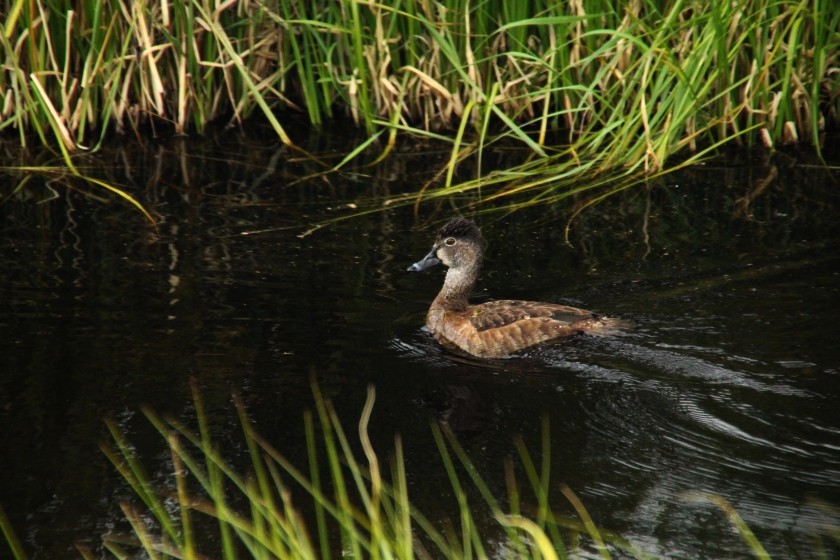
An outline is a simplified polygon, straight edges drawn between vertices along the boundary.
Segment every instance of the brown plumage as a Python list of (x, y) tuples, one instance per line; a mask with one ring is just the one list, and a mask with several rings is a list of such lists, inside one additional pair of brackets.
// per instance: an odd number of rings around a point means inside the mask
[(441, 291), (431, 305), (426, 318), (426, 324), (436, 339), (445, 346), (458, 349), (479, 357), (501, 357), (543, 342), (584, 332), (602, 331), (621, 328), (621, 321), (599, 317), (587, 310), (556, 304), (511, 300), (498, 300), (470, 306), (468, 298), (478, 278), (483, 256), (483, 239), (479, 229), (470, 219), (454, 218), (439, 230), (432, 249), (423, 259), (409, 267), (409, 271), (422, 271), (441, 263), (449, 267)]

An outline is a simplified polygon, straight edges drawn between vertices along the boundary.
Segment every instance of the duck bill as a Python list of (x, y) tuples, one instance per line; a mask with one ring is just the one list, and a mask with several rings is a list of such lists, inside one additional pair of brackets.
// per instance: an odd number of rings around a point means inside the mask
[(436, 255), (436, 248), (433, 248), (424, 258), (408, 267), (407, 271), (416, 272), (421, 272), (428, 269), (433, 267), (441, 263), (441, 261)]

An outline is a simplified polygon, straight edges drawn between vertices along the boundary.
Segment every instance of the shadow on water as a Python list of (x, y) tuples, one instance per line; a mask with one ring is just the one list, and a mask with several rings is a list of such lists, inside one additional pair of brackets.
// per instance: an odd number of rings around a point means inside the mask
[[(118, 503), (131, 494), (97, 449), (107, 437), (102, 418), (114, 417), (157, 480), (171, 483), (169, 462), (153, 430), (139, 416), (140, 406), (190, 420), (189, 379), (198, 381), (219, 442), (241, 463), (246, 457), (229, 395), (241, 393), (260, 433), (291, 458), (306, 457), (301, 413), (312, 405), (308, 375), (313, 371), (349, 426), (359, 417), (369, 382), (378, 388), (371, 433), (383, 454), (389, 453), (395, 432), (403, 435), (411, 494), (421, 511), (450, 515), (446, 480), (428, 424), (441, 419), (454, 428), (497, 496), (506, 495), (502, 461), (514, 454), (517, 436), (535, 453), (541, 448), (540, 419), (547, 415), (551, 429), (552, 481), (570, 485), (600, 526), (618, 532), (650, 553), (670, 558), (743, 557), (748, 551), (720, 510), (688, 500), (687, 492), (706, 491), (729, 499), (774, 557), (808, 556), (824, 526), (839, 523), (820, 504), (840, 504), (840, 352), (835, 338), (840, 326), (840, 230), (836, 176), (804, 161), (754, 161), (741, 156), (615, 196), (581, 215), (572, 227), (571, 246), (564, 244), (562, 226), (570, 208), (542, 207), (507, 216), (479, 218), (490, 246), (475, 299), (512, 298), (561, 302), (629, 319), (636, 327), (613, 337), (581, 336), (503, 360), (482, 361), (444, 351), (422, 328), (424, 310), (440, 287), (441, 274), (407, 275), (404, 267), (427, 252), (431, 234), (405, 207), (348, 220), (300, 238), (312, 224), (416, 189), (448, 153), (406, 145), (384, 165), (328, 175), (254, 133), (247, 137), (230, 134), (202, 142), (180, 140), (148, 146), (124, 145), (89, 161), (92, 169), (141, 197), (161, 223), (155, 233), (131, 209), (88, 198), (80, 185), (33, 181), (3, 205), (0, 251), (3, 296), (0, 302), (0, 437), (5, 451), (0, 458), (0, 500), (36, 558), (74, 558), (76, 540), (97, 547), (102, 534), (126, 528)], [(452, 211), (423, 207), (422, 224), (440, 224)], [(331, 138), (320, 138), (309, 150), (329, 154)], [(559, 491), (551, 499), (556, 510), (572, 512)], [(19, 178), (9, 174), (2, 180), (7, 193)]]

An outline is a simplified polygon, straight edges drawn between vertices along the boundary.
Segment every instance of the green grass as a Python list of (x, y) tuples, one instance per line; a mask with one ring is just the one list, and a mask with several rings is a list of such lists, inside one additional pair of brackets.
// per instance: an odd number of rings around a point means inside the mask
[[(259, 114), (271, 124), (280, 141), (295, 148), (293, 139), (281, 123), (285, 112), (304, 113), (314, 128), (348, 117), (369, 136), (347, 155), (375, 162), (387, 156), (400, 135), (448, 142), (452, 155), (437, 175), (439, 181), (390, 204), (409, 204), (476, 191), (472, 210), (510, 211), (535, 204), (555, 204), (584, 193), (591, 203), (662, 173), (712, 157), (726, 144), (775, 146), (800, 141), (819, 149), (826, 126), (837, 126), (840, 111), (840, 12), (825, 0), (736, 0), (722, 3), (685, 0), (586, 0), (575, 2), (465, 0), (376, 2), (356, 0), (210, 3), (206, 0), (153, 2), (12, 0), (0, 39), (4, 65), (0, 71), (0, 134), (58, 150), (71, 173), (76, 153), (99, 147), (112, 131), (140, 135), (202, 133), (215, 122), (240, 123)], [(520, 145), (530, 155), (525, 163), (512, 168), (482, 171), (482, 150), (499, 143)], [(464, 180), (459, 167), (477, 158), (475, 177)], [(120, 197), (142, 208), (128, 193), (112, 188)]]
[(606, 151), (601, 167), (632, 165), (656, 171), (676, 152), (726, 140), (775, 143), (794, 138), (818, 145), (822, 127), (837, 120), (840, 97), (838, 70), (840, 16), (826, 0), (736, 0), (730, 3), (701, 3), (684, 0), (585, 0), (574, 4), (538, 1), (469, 0), (376, 2), (360, 1), (212, 3), (201, 0), (178, 0), (169, 3), (97, 1), (75, 3), (13, 0), (0, 39), (5, 64), (0, 75), (4, 134), (15, 132), (24, 144), (34, 132), (42, 143), (71, 150), (100, 144), (109, 128), (128, 132), (164, 122), (177, 133), (200, 132), (219, 118), (240, 122), (256, 111), (271, 121), (282, 141), (292, 143), (273, 113), (285, 109), (303, 112), (318, 126), (344, 112), (371, 135), (384, 128), (419, 135), (466, 126), (486, 141), (501, 137), (514, 138), (540, 156), (548, 153), (550, 133), (560, 130), (581, 159)]
[[(506, 212), (537, 204), (555, 204), (584, 195), (589, 205), (658, 175), (711, 158), (727, 145), (775, 147), (785, 143), (808, 143), (819, 150), (825, 130), (840, 123), (840, 14), (827, 0), (738, 0), (706, 3), (689, 0), (584, 0), (575, 3), (522, 0), (514, 3), (501, 0), (300, 1), (210, 3), (206, 0), (151, 2), (12, 0), (0, 39), (4, 64), (0, 72), (0, 135), (17, 137), (20, 144), (58, 149), (68, 170), (74, 173), (76, 153), (99, 147), (112, 131), (141, 136), (202, 133), (215, 123), (242, 123), (249, 118), (265, 118), (283, 143), (298, 149), (282, 122), (289, 113), (304, 114), (313, 128), (350, 118), (368, 137), (347, 149), (349, 155), (337, 166), (322, 165), (325, 173), (338, 169), (353, 157), (374, 163), (387, 156), (400, 137), (433, 139), (449, 146), (451, 157), (422, 190), (389, 201), (390, 205), (413, 204), (475, 193), (461, 212)], [(524, 149), (524, 164), (486, 172), (481, 155), (488, 147), (513, 144)], [(131, 194), (109, 185), (121, 198), (142, 209)], [(464, 175), (464, 162), (476, 162), (474, 174)]]
[[(113, 558), (133, 558), (140, 554), (150, 558), (281, 558), (326, 559), (348, 555), (357, 558), (485, 558), (491, 541), (503, 547), (511, 557), (553, 559), (576, 557), (584, 550), (606, 559), (619, 552), (623, 557), (650, 558), (622, 537), (598, 528), (572, 490), (551, 480), (549, 422), (544, 421), (541, 460), (537, 463), (521, 441), (517, 441), (519, 470), (510, 458), (504, 466), (507, 494), (505, 504), (492, 492), (458, 440), (441, 425), (431, 426), (443, 467), (452, 489), (455, 516), (450, 519), (430, 519), (413, 505), (409, 495), (402, 441), (396, 437), (392, 456), (384, 461), (374, 448), (367, 432), (376, 393), (371, 386), (355, 437), (345, 431), (334, 408), (313, 383), (316, 411), (304, 415), (308, 465), (302, 467), (291, 461), (254, 430), (240, 400), (236, 404), (251, 462), (243, 474), (224, 459), (211, 433), (199, 393), (193, 389), (198, 431), (192, 431), (177, 420), (163, 419), (148, 410), (143, 411), (170, 451), (172, 478), (166, 483), (150, 478), (130, 443), (114, 422), (107, 422), (113, 440), (102, 449), (134, 493), (134, 498), (120, 504), (132, 534), (107, 534), (102, 546)], [(765, 549), (737, 513), (721, 496), (697, 492), (685, 495), (686, 502), (712, 504), (722, 510), (755, 558), (770, 558)], [(24, 560), (27, 555), (0, 507), (0, 526), (14, 558)], [(577, 515), (572, 517), (558, 515), (549, 505), (556, 502), (551, 488), (558, 488)], [(840, 528), (826, 527), (824, 538), (840, 544)], [(83, 558), (96, 558), (100, 553), (84, 547), (78, 549)], [(479, 523), (475, 515), (488, 515), (496, 524)], [(524, 473), (525, 481), (517, 480), (517, 472)]]

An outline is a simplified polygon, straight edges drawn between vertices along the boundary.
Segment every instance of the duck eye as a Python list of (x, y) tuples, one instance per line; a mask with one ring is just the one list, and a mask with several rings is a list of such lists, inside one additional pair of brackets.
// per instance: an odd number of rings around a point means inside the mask
[(449, 237), (445, 239), (444, 244), (447, 246), (453, 246), (456, 242), (455, 238), (453, 237)]

